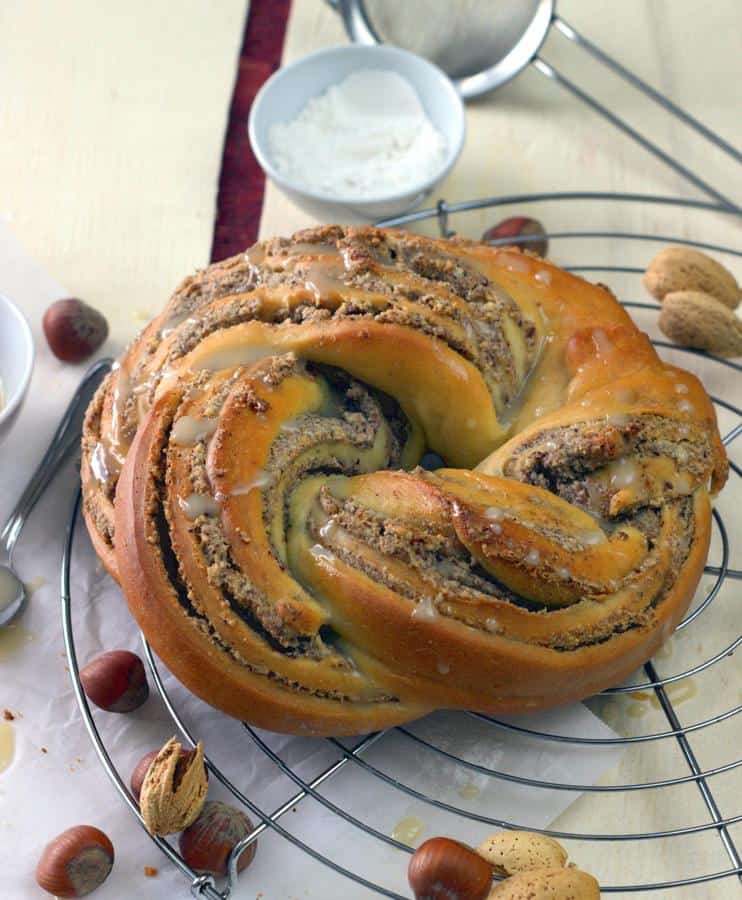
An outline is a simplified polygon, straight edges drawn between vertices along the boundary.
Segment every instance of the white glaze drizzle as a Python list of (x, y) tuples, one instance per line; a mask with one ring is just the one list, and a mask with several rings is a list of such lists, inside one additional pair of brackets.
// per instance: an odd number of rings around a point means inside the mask
[(216, 418), (199, 418), (183, 415), (174, 424), (171, 433), (171, 438), (176, 445), (190, 447), (214, 434), (218, 423)]
[(255, 489), (261, 489), (270, 486), (273, 482), (273, 476), (269, 473), (263, 470), (259, 470), (251, 482), (244, 484), (234, 486), (229, 493), (230, 496), (240, 496), (248, 494)]
[(416, 618), (431, 620), (437, 617), (438, 614), (431, 597), (425, 596), (417, 603), (411, 615)]
[(185, 514), (187, 518), (193, 520), (202, 515), (215, 516), (219, 514), (220, 508), (218, 504), (214, 498), (208, 495), (198, 494), (193, 493), (186, 498), (178, 497), (179, 506)]
[(525, 558), (525, 563), (531, 566), (536, 566), (540, 563), (541, 559), (540, 553), (537, 549), (533, 548), (528, 553)]
[(311, 546), (309, 549), (310, 554), (315, 558), (324, 560), (328, 562), (332, 562), (336, 559), (335, 554), (318, 543)]
[(282, 353), (280, 349), (270, 345), (247, 344), (217, 349), (206, 355), (196, 366), (197, 370), (217, 371), (244, 365), (250, 365), (261, 360)]

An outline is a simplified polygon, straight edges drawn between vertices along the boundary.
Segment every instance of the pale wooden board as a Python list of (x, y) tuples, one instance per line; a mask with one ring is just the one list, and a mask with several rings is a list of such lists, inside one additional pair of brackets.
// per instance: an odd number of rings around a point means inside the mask
[(193, 269), (208, 262), (224, 133), (246, 10), (246, 0), (220, 0), (217, 8), (205, 0), (128, 0), (124, 4), (88, 0), (4, 0), (0, 7), (0, 212), (27, 250), (67, 289), (103, 310), (110, 320), (114, 350), (130, 340), (142, 325), (143, 316), (155, 314), (180, 280)]

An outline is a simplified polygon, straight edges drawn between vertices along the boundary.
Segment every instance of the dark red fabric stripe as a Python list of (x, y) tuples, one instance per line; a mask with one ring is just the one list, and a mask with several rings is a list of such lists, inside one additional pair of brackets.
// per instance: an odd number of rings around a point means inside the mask
[(230, 111), (220, 173), (216, 215), (211, 254), (212, 262), (239, 252), (256, 241), (264, 197), (265, 177), (251, 150), (247, 132), (247, 122), (250, 106), (260, 87), (280, 65), (291, 0), (251, 0), (246, 24)]

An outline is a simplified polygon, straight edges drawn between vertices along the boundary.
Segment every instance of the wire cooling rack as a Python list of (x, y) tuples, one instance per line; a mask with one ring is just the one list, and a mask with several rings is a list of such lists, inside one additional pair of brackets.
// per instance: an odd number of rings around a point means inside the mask
[[(626, 695), (652, 697), (665, 720), (660, 729), (601, 739), (540, 731), (485, 715), (474, 716), (494, 739), (504, 732), (517, 733), (542, 743), (545, 754), (555, 746), (610, 745), (647, 754), (650, 746), (678, 747), (688, 772), (670, 777), (596, 785), (520, 776), (467, 760), (463, 747), (440, 746), (406, 726), (390, 730), (409, 745), (409, 752), (433, 754), (466, 771), (528, 791), (551, 790), (585, 792), (579, 812), (586, 825), (582, 831), (541, 830), (548, 835), (605, 847), (604, 854), (621, 853), (627, 841), (670, 841), (670, 855), (674, 843), (716, 834), (729, 865), (673, 879), (600, 886), (604, 894), (650, 893), (729, 879), (731, 888), (742, 875), (742, 862), (733, 838), (734, 824), (742, 822), (742, 814), (723, 813), (713, 785), (742, 764), (739, 739), (719, 738), (728, 757), (720, 764), (703, 768), (693, 740), (739, 715), (742, 706), (732, 705), (684, 726), (673, 699), (673, 688), (697, 676), (711, 711), (729, 659), (742, 642), (742, 635), (728, 636), (730, 642), (692, 664), (681, 663), (679, 670), (662, 678), (657, 660), (648, 661), (637, 679), (604, 692), (599, 701)], [(434, 785), (423, 791), (389, 774), (368, 752), (391, 732), (374, 733), (351, 745), (332, 739), (316, 741), (331, 747), (337, 759), (310, 779), (273, 749), (261, 733), (244, 724), (245, 756), (272, 775), (279, 773), (296, 788), (277, 808), (265, 808), (249, 797), (207, 756), (210, 773), (259, 824), (232, 853), (226, 884), (192, 870), (169, 842), (155, 836), (151, 839), (188, 880), (193, 897), (224, 900), (237, 888), (237, 862), (241, 853), (262, 834), (272, 831), (348, 881), (347, 898), (360, 893), (402, 899), (406, 896), (339, 862), (286, 828), (284, 816), (308, 798), (343, 823), (348, 843), (361, 833), (392, 848), (402, 872), (413, 849), (327, 797), (323, 790), (342, 770), (345, 777), (374, 777), (382, 785), (428, 806), (488, 825), (511, 828), (524, 827), (517, 821), (502, 821), (441, 800)], [(681, 208), (712, 216), (724, 235), (740, 224), (728, 207), (705, 202), (629, 194), (571, 193), (522, 195), (449, 205), (442, 200), (436, 207), (382, 223), (388, 225), (435, 224), (442, 235), (452, 236), (451, 219), (486, 214), (494, 208), (535, 206), (560, 213), (560, 221), (597, 221), (597, 210), (610, 213), (627, 203), (642, 217), (647, 210), (664, 210), (673, 223), (672, 211)], [(644, 259), (669, 242), (707, 250), (724, 259), (742, 257), (742, 251), (725, 245), (702, 242), (681, 234), (620, 231), (610, 226), (604, 230), (571, 229), (549, 233), (553, 258), (561, 260), (572, 246), (589, 255), (590, 262), (570, 262), (565, 269), (627, 284), (617, 292), (628, 298), (636, 297), (644, 265), (627, 265), (625, 261)], [(657, 830), (589, 832), (590, 818), (610, 794), (669, 789), (686, 784), (699, 791), (706, 820)], [(102, 764), (124, 803), (141, 823), (138, 808), (114, 763), (80, 685), (70, 576), (80, 505), (78, 496), (68, 528), (62, 562), (61, 593), (64, 638), (74, 690), (86, 728)], [(701, 629), (729, 599), (736, 600), (742, 572), (724, 515), (718, 508), (714, 510), (712, 550), (705, 571), (711, 582), (707, 595), (693, 605), (677, 630)], [(723, 426), (725, 444), (732, 455), (742, 434), (742, 411), (733, 397), (742, 365), (655, 339), (660, 354), (691, 369), (701, 364), (713, 376), (706, 382)], [(179, 734), (191, 746), (198, 740), (185, 721), (181, 702), (165, 686), (160, 664), (144, 641), (144, 651), (154, 685)], [(641, 316), (656, 316), (656, 304), (630, 299), (624, 303), (644, 328)], [(742, 469), (732, 458), (730, 482), (722, 496), (740, 496)], [(714, 389), (722, 382), (727, 386), (726, 397)], [(210, 733), (207, 747), (219, 738)], [(249, 882), (250, 869), (239, 877)], [(581, 211), (577, 217), (570, 215), (577, 206)]]

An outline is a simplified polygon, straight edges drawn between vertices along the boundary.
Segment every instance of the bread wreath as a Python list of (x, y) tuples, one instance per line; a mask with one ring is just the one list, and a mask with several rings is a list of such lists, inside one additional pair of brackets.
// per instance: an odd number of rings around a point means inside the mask
[[(82, 468), (86, 519), (96, 551), (124, 591), (129, 607), (157, 654), (194, 693), (233, 716), (281, 732), (341, 735), (385, 728), (442, 708), (466, 708), (494, 714), (536, 710), (582, 698), (620, 681), (648, 659), (673, 630), (690, 603), (705, 564), (710, 532), (710, 496), (724, 485), (727, 463), (712, 404), (695, 376), (662, 362), (611, 293), (529, 255), (459, 240), (434, 240), (387, 229), (324, 227), (257, 245), (184, 281), (162, 314), (145, 329), (98, 392), (87, 415)], [(419, 468), (424, 453), (439, 455), (441, 468)]]

